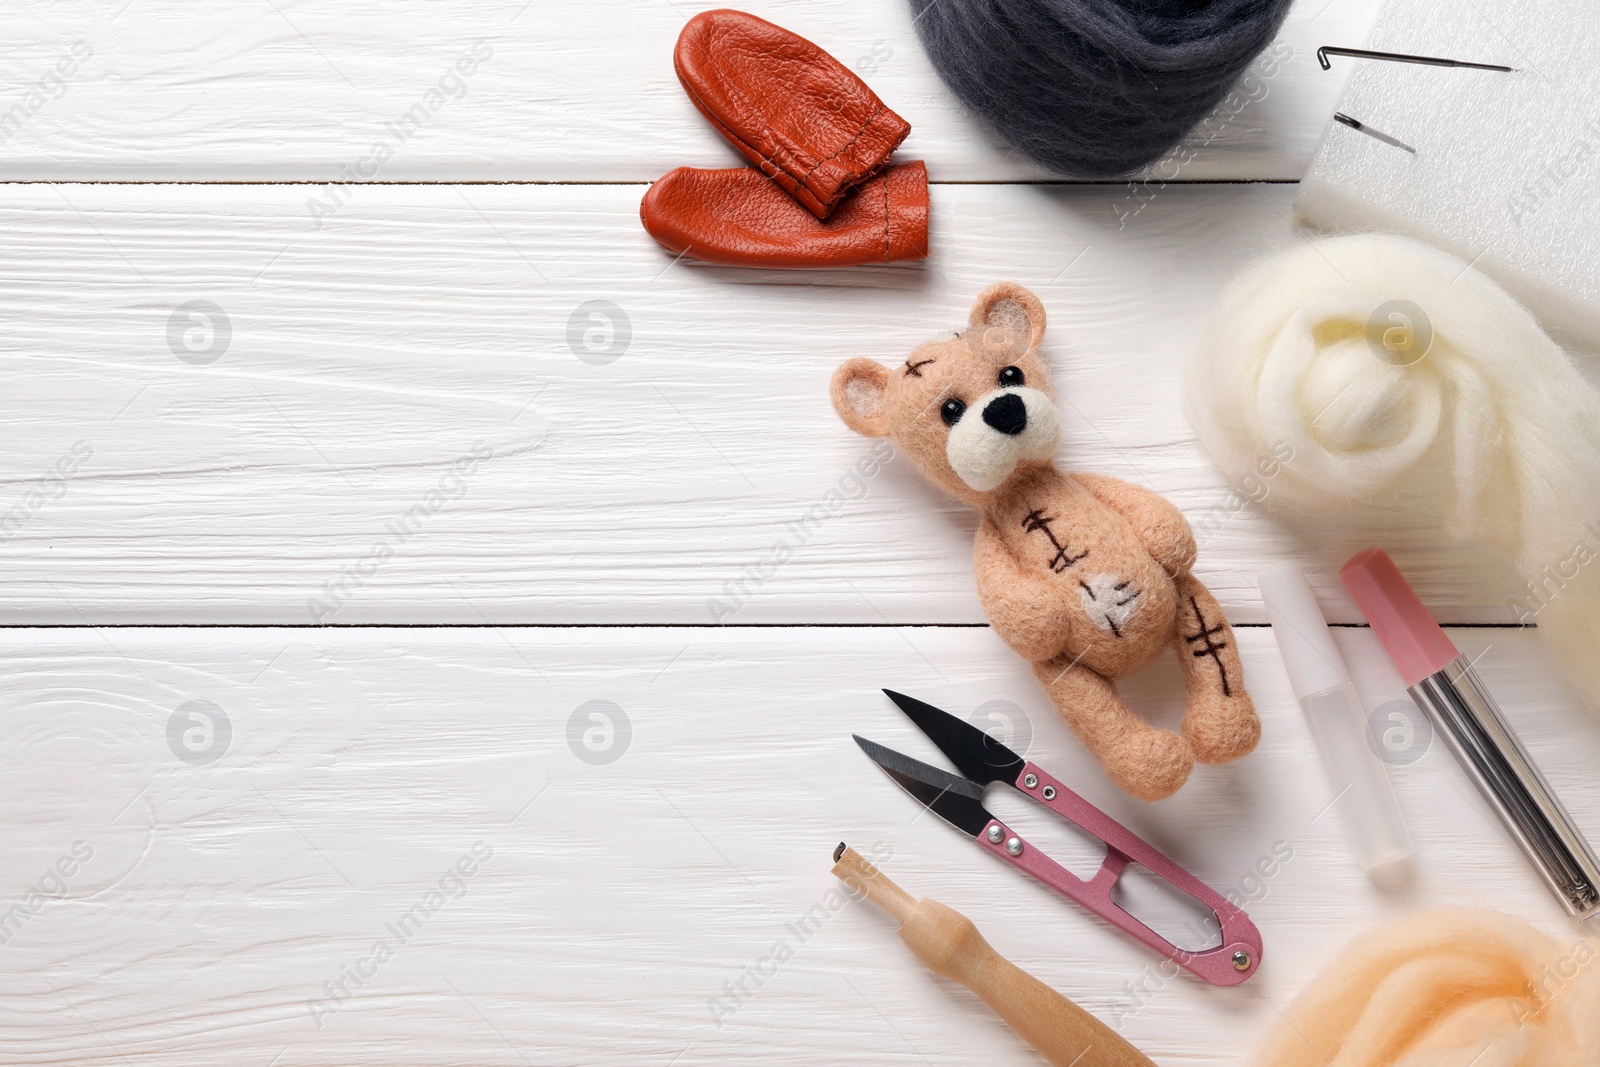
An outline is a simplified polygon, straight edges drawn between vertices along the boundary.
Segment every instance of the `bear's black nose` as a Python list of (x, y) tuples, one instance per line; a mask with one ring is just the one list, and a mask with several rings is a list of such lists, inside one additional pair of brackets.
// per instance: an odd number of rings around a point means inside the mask
[(1025, 404), (1021, 397), (1013, 393), (1005, 393), (991, 401), (985, 408), (982, 415), (983, 420), (987, 425), (1004, 434), (1014, 436), (1021, 433), (1026, 428), (1027, 416)]

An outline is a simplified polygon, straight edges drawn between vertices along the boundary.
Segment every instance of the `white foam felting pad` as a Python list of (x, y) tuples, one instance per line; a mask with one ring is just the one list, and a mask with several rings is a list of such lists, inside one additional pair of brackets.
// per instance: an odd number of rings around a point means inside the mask
[(1414, 155), (1338, 123), (1330, 123), (1295, 203), (1302, 220), (1327, 229), (1395, 231), (1425, 240), (1468, 260), (1509, 288), (1545, 322), (1589, 346), (1600, 346), (1600, 113), (1600, 36), (1594, 32), (1593, 7), (1582, 0), (1525, 0), (1515, 5), (1438, 4), (1433, 0), (1391, 0), (1375, 26), (1370, 49), (1512, 66), (1512, 74), (1332, 56), (1332, 63), (1356, 66), (1339, 111), (1416, 148)]

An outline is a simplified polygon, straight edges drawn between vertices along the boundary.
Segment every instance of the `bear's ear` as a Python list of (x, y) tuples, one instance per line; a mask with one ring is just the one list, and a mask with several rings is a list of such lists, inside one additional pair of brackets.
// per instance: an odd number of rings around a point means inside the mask
[(881, 364), (867, 358), (853, 358), (839, 367), (833, 375), (830, 392), (833, 404), (841, 419), (854, 431), (867, 437), (887, 437), (889, 432), (888, 420), (884, 405), (890, 370)]
[(994, 362), (1010, 363), (1035, 350), (1042, 341), (1046, 324), (1045, 312), (1039, 299), (1027, 289), (1013, 282), (1001, 282), (990, 286), (979, 295), (969, 315), (969, 325), (983, 330), (982, 347), (984, 354)]

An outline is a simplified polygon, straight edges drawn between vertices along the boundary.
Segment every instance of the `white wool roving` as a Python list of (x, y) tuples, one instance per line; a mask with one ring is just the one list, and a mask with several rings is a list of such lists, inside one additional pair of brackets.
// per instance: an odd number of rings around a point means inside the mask
[(1494, 283), (1462, 261), (1411, 239), (1364, 233), (1311, 241), (1255, 263), (1229, 284), (1207, 324), (1186, 378), (1190, 415), (1203, 446), (1236, 486), (1256, 477), (1261, 458), (1292, 453), (1272, 482), (1267, 504), (1311, 513), (1366, 501), (1402, 480), (1427, 459), (1450, 473), (1448, 532), (1456, 539), (1490, 541), (1514, 553), (1528, 588), (1522, 621), (1533, 622), (1600, 709), (1600, 440), (1600, 398), (1525, 309)]

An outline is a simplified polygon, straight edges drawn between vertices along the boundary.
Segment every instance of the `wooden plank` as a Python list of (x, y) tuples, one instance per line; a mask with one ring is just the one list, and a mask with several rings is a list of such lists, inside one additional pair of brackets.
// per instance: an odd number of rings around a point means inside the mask
[[(738, 161), (689, 104), (672, 71), (671, 50), (684, 20), (710, 3), (604, 0), (552, 9), (526, 0), (464, 0), (445, 11), (427, 0), (329, 5), (300, 0), (207, 9), (184, 0), (133, 0), (114, 11), (24, 5), (9, 12), (0, 44), (0, 132), (6, 180), (275, 181), (648, 181), (677, 165), (730, 166)], [(1278, 41), (1234, 100), (1224, 103), (1157, 172), (1165, 179), (1297, 179), (1306, 168), (1349, 72), (1318, 70), (1313, 53), (1323, 43), (1362, 44), (1377, 9), (1377, 0), (1308, 0), (1296, 8)], [(762, 2), (745, 7), (817, 40), (867, 79), (915, 128), (904, 158), (924, 158), (939, 181), (989, 181), (1039, 177), (963, 113), (934, 73), (916, 38), (906, 3)]]
[[(1419, 850), (1415, 886), (1391, 897), (1370, 886), (1352, 863), (1268, 630), (1247, 628), (1239, 638), (1266, 730), (1260, 751), (1232, 768), (1202, 768), (1177, 798), (1150, 806), (1117, 794), (1046, 706), (1028, 674), (985, 629), (627, 629), (609, 630), (6, 630), (0, 643), (0, 817), (7, 846), (5, 907), (43, 893), (0, 934), (0, 1057), (17, 1064), (161, 1064), (173, 1061), (308, 1064), (738, 1063), (815, 1064), (849, 1032), (853, 1063), (1034, 1064), (1034, 1055), (969, 993), (924, 973), (880, 914), (853, 902), (831, 908), (830, 849), (845, 837), (910, 889), (961, 909), (1011, 958), (1106, 1020), (1158, 1062), (1231, 1067), (1347, 938), (1420, 903), (1483, 903), (1575, 935), (1438, 741), (1395, 764), (1393, 776)], [(853, 730), (931, 760), (939, 756), (875, 689), (889, 684), (965, 714), (1005, 715), (1016, 744), (1217, 888), (1240, 895), (1265, 935), (1266, 962), (1251, 986), (1229, 991), (1159, 974), (1157, 958), (1044, 889), (989, 860), (898, 792), (853, 746)], [(1527, 745), (1581, 825), (1600, 837), (1600, 737), (1546, 677), (1529, 633), (1478, 629), (1452, 633), (1505, 702)], [(1382, 716), (1404, 692), (1368, 630), (1338, 632), (1369, 709)], [(1129, 687), (1134, 702), (1167, 722), (1178, 673), (1170, 664)], [(997, 789), (993, 809), (1057, 852), (1055, 822)], [(743, 981), (754, 995), (728, 999), (728, 984)]]
[[(983, 622), (969, 575), (973, 517), (930, 491), (904, 461), (876, 462), (873, 444), (846, 431), (826, 400), (830, 372), (850, 355), (897, 361), (917, 342), (962, 320), (973, 296), (993, 279), (1016, 278), (1043, 296), (1067, 424), (1060, 461), (1152, 486), (1183, 508), (1203, 541), (1200, 570), (1237, 621), (1262, 621), (1253, 575), (1269, 562), (1293, 557), (1312, 567), (1334, 618), (1360, 621), (1331, 574), (1352, 552), (1382, 541), (1449, 622), (1510, 622), (1518, 584), (1505, 563), (1441, 543), (1438, 495), (1397, 494), (1332, 522), (1270, 518), (1227, 488), (1194, 441), (1182, 411), (1179, 372), (1197, 325), (1236, 266), (1290, 240), (1288, 186), (1170, 187), (1118, 230), (1110, 190), (1095, 187), (947, 186), (934, 198), (936, 256), (928, 264), (812, 273), (741, 271), (673, 261), (638, 228), (638, 187), (372, 187), (317, 230), (298, 186), (7, 187), (0, 195), (1, 357), (6, 365), (11, 435), (0, 465), (0, 509), (11, 578), (0, 592), (0, 617), (19, 622), (795, 623)], [(591, 316), (591, 301), (611, 301), (617, 331)]]

